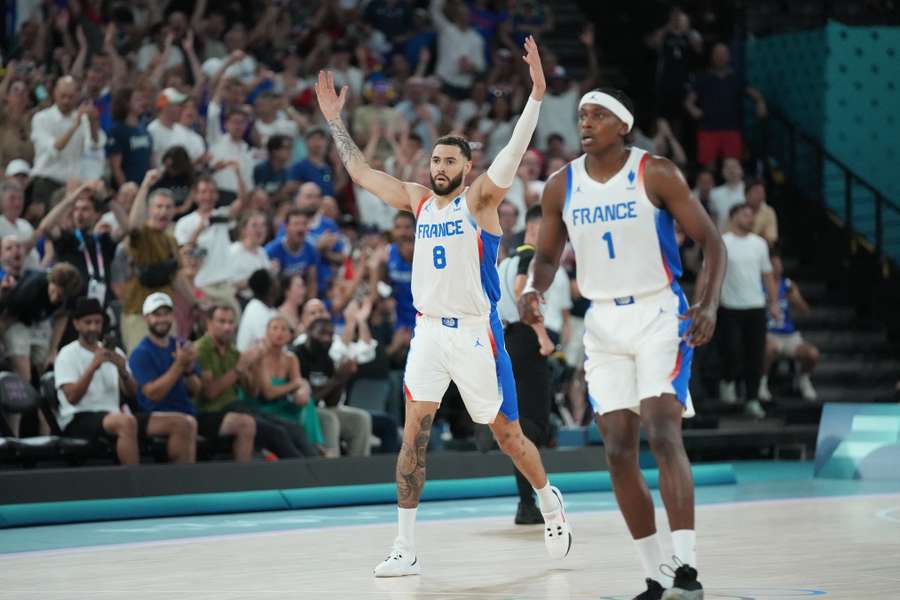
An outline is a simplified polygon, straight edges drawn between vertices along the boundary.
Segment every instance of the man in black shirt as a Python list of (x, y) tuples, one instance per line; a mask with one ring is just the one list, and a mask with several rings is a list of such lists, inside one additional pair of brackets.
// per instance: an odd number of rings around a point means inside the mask
[(759, 91), (745, 84), (741, 77), (732, 69), (730, 61), (730, 51), (724, 43), (718, 43), (712, 50), (710, 70), (696, 78), (685, 101), (685, 107), (691, 117), (698, 121), (697, 148), (697, 161), (701, 166), (708, 167), (716, 162), (720, 158), (742, 158), (743, 142), (741, 135), (742, 123), (742, 108), (744, 95), (751, 97), (754, 102), (757, 117), (762, 118), (766, 115), (767, 110), (765, 102)]
[[(4, 292), (0, 298), (0, 327), (3, 331), (3, 343), (15, 372), (26, 381), (31, 381), (32, 365), (40, 376), (55, 359), (64, 328), (68, 320), (64, 308), (67, 299), (75, 297), (81, 288), (81, 279), (77, 270), (71, 265), (59, 263), (48, 271), (27, 271), (9, 292)], [(17, 427), (17, 421), (11, 424), (15, 433)]]
[[(115, 253), (117, 242), (109, 233), (95, 234), (94, 229), (100, 216), (99, 203), (104, 191), (102, 181), (94, 181), (83, 184), (65, 197), (41, 222), (38, 229), (49, 237), (53, 243), (57, 262), (72, 264), (81, 274), (82, 288), (78, 294), (97, 299), (105, 308), (112, 299), (110, 284), (110, 269)], [(119, 229), (127, 229), (127, 217), (120, 203), (113, 202), (108, 205), (119, 223)], [(72, 218), (67, 221), (64, 217), (69, 214)]]
[[(503, 261), (499, 267), (502, 295), (499, 308), (501, 318), (505, 323), (504, 335), (506, 347), (509, 353), (515, 379), (521, 425), (525, 435), (538, 447), (546, 445), (550, 437), (549, 420), (552, 396), (550, 368), (546, 357), (552, 352), (554, 346), (542, 324), (535, 327), (521, 322), (515, 305), (524, 288), (530, 264), (535, 254), (535, 246), (542, 216), (540, 204), (535, 204), (526, 211), (526, 226), (523, 243), (510, 258)], [(536, 505), (532, 486), (518, 470), (514, 470), (520, 499), (515, 518), (515, 524), (539, 524), (544, 522), (541, 512)]]

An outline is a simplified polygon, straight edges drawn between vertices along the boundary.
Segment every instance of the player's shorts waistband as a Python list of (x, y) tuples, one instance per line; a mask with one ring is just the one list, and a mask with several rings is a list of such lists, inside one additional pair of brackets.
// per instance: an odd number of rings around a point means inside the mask
[(446, 316), (432, 316), (419, 313), (417, 316), (417, 323), (424, 322), (429, 324), (438, 325), (452, 329), (463, 327), (482, 326), (486, 325), (489, 320), (488, 316), (466, 316), (462, 317)]
[(591, 306), (595, 306), (606, 307), (610, 306), (615, 307), (623, 307), (650, 301), (655, 301), (665, 297), (671, 297), (675, 292), (670, 285), (655, 291), (613, 298), (595, 299), (591, 299)]

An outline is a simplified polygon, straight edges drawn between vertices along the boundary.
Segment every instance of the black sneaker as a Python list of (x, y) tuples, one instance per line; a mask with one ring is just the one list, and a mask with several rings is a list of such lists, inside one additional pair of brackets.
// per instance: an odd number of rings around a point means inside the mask
[(648, 589), (634, 598), (633, 600), (661, 600), (664, 590), (664, 589), (660, 583), (652, 579), (645, 579)]
[(528, 525), (543, 524), (544, 520), (542, 514), (535, 504), (519, 502), (514, 522), (518, 525)]
[(662, 600), (703, 600), (704, 595), (702, 586), (697, 579), (697, 570), (689, 565), (682, 564), (675, 570), (673, 586), (662, 595)]

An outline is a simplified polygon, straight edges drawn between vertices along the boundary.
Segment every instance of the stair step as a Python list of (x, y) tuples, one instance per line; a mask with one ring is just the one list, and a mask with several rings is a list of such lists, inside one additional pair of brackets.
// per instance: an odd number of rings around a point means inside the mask
[(847, 384), (864, 388), (869, 388), (895, 384), (900, 375), (900, 364), (897, 360), (882, 358), (858, 360), (847, 360), (825, 355), (813, 374), (813, 381)]

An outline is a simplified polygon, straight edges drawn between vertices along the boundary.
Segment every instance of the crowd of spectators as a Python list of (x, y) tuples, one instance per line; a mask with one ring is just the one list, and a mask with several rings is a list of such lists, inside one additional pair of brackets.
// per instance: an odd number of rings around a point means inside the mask
[[(58, 393), (58, 422), (68, 434), (114, 436), (119, 462), (134, 463), (137, 436), (168, 435), (168, 455), (173, 461), (192, 462), (196, 435), (223, 443), (236, 460), (250, 460), (255, 450), (277, 457), (359, 455), (395, 449), (403, 418), (400, 380), (416, 316), (409, 286), (414, 237), (414, 216), (397, 212), (349, 180), (316, 107), (313, 85), (319, 69), (329, 69), (350, 90), (344, 118), (369, 163), (400, 178), (430, 185), (429, 154), (434, 138), (454, 131), (470, 140), (476, 178), (508, 139), (528, 92), (528, 73), (519, 59), (525, 36), (541, 38), (555, 28), (551, 8), (537, 1), (269, 0), (263, 2), (22, 0), (8, 16), (15, 34), (3, 50), (0, 128), (0, 241), (0, 297), (6, 367), (30, 382), (53, 369)], [(668, 103), (635, 131), (633, 143), (669, 157), (691, 174), (697, 196), (725, 231), (736, 206), (748, 208), (744, 220), (772, 247), (777, 241), (777, 222), (762, 185), (744, 185), (739, 117), (745, 92), (763, 116), (766, 104), (732, 71), (727, 45), (709, 46), (677, 9), (668, 23), (648, 41), (660, 51), (659, 91)], [(581, 152), (576, 108), (581, 94), (599, 83), (598, 43), (590, 26), (580, 32), (585, 77), (578, 81), (545, 43), (541, 48), (548, 84), (535, 139), (500, 210), (505, 257), (537, 234), (525, 224), (529, 208), (538, 203), (545, 178)], [(548, 323), (553, 343), (574, 371), (560, 414), (572, 424), (586, 421), (580, 338), (587, 303), (574, 285), (574, 257), (569, 253)], [(382, 407), (354, 407), (353, 390), (361, 380), (381, 380), (389, 391)], [(690, 117), (700, 121), (696, 158), (686, 153), (684, 122)], [(696, 73), (679, 57), (711, 55), (711, 70)], [(700, 261), (685, 247), (686, 264)], [(5, 415), (18, 432), (18, 419)]]

